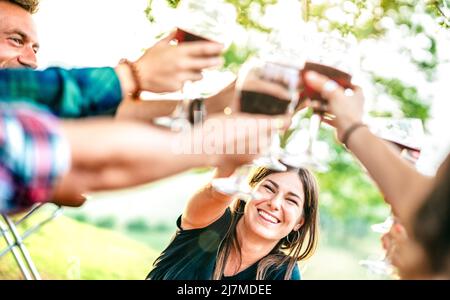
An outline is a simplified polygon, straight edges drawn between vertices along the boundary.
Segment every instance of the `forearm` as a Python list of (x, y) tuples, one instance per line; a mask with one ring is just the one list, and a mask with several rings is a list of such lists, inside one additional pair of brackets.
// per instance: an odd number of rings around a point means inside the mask
[[(181, 100), (163, 100), (141, 101), (134, 101), (130, 99), (125, 100), (127, 101), (123, 101), (118, 110), (116, 116), (120, 120), (132, 120), (149, 121), (155, 118), (172, 114)], [(208, 114), (221, 113), (228, 105), (232, 105), (235, 89), (235, 82), (233, 82), (218, 93), (205, 99), (205, 107)], [(120, 69), (116, 68), (124, 93), (124, 97), (131, 92), (134, 86), (131, 81), (129, 71), (125, 67)]]
[(176, 107), (181, 101), (171, 101), (173, 100), (165, 101), (137, 101), (130, 99), (126, 99), (128, 100), (123, 101), (118, 110), (116, 116), (117, 120), (129, 120), (150, 121), (155, 118), (163, 116), (167, 116), (173, 113)]
[[(69, 191), (70, 197), (79, 197), (79, 194), (95, 191), (116, 189), (128, 187), (160, 179), (194, 167), (205, 166), (210, 161), (199, 155), (175, 154), (174, 144), (180, 135), (160, 130), (144, 124), (129, 122), (115, 122), (109, 119), (95, 119), (91, 120), (64, 122), (63, 128), (72, 148), (72, 168), (59, 184), (56, 195), (67, 197), (64, 192)], [(86, 137), (93, 137), (88, 141)]]
[[(182, 229), (189, 229), (202, 228), (207, 226), (222, 216), (226, 209), (227, 209), (234, 199), (232, 196), (227, 195), (220, 193), (213, 188), (211, 183), (208, 184), (195, 193), (189, 201), (183, 214), (182, 223)], [(231, 175), (228, 171), (222, 172), (221, 170), (217, 170), (214, 178), (219, 178)]]
[(348, 142), (348, 147), (366, 168), (370, 175), (374, 180), (383, 194), (387, 202), (390, 203), (394, 211), (401, 217), (405, 212), (409, 212), (430, 190), (433, 180), (420, 174), (414, 167), (403, 159), (385, 142), (374, 135), (366, 128), (360, 128), (353, 133)]
[(235, 95), (236, 81), (234, 81), (227, 86), (217, 94), (210, 97), (205, 100), (205, 106), (206, 110), (209, 114), (218, 113), (222, 113), (227, 106), (231, 106), (235, 105), (234, 101)]

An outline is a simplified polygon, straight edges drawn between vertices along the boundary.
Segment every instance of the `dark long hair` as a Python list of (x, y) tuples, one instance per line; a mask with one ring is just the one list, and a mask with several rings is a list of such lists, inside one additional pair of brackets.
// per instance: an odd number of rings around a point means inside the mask
[[(258, 263), (256, 280), (264, 280), (271, 269), (276, 270), (287, 264), (287, 270), (284, 279), (289, 280), (297, 262), (309, 258), (314, 252), (316, 248), (318, 239), (318, 188), (315, 177), (306, 169), (295, 169), (300, 179), (303, 186), (304, 196), (304, 203), (303, 207), (304, 217), (304, 225), (297, 231), (292, 231), (277, 244), (271, 252)], [(232, 209), (232, 222), (218, 252), (213, 278), (219, 280), (222, 278), (227, 260), (232, 250), (239, 255), (239, 261), (241, 261), (241, 252), (236, 230), (237, 225), (244, 212), (245, 204), (242, 200), (237, 200)], [(258, 168), (250, 180), (250, 186), (254, 187), (266, 177), (278, 172), (263, 168)]]
[(413, 224), (413, 236), (420, 245), (425, 251), (427, 263), (429, 270), (424, 270), (431, 273), (431, 275), (443, 275), (450, 279), (450, 156), (448, 156), (445, 164), (446, 168), (442, 177), (437, 182), (434, 188), (417, 212)]

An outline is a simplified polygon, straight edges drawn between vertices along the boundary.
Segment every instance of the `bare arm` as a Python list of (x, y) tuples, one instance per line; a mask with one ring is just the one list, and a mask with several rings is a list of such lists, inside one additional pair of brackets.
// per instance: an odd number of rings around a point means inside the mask
[[(181, 146), (180, 141), (185, 141), (191, 145), (193, 141), (192, 137), (203, 136), (200, 147), (206, 144), (216, 143), (223, 150), (228, 149), (230, 144), (237, 145), (242, 141), (246, 142), (266, 134), (264, 141), (269, 141), (268, 137), (274, 124), (270, 122), (265, 122), (254, 131), (247, 131), (235, 126), (237, 132), (233, 135), (227, 134), (224, 140), (216, 138), (225, 136), (226, 124), (233, 122), (241, 124), (247, 120), (253, 120), (258, 117), (253, 115), (249, 116), (242, 114), (229, 119), (225, 116), (214, 117), (210, 120), (215, 126), (212, 135), (207, 126), (196, 128), (191, 132), (181, 133), (174, 133), (137, 122), (117, 121), (106, 119), (98, 119), (67, 121), (63, 121), (63, 131), (70, 144), (72, 156), (72, 166), (70, 170), (60, 181), (55, 190), (54, 203), (71, 206), (78, 206), (85, 202), (81, 194), (95, 191), (117, 189), (145, 183), (160, 179), (196, 167), (218, 167), (222, 169), (233, 170), (238, 166), (249, 162), (254, 158), (254, 154), (228, 154), (224, 151), (213, 152), (203, 151), (196, 153), (179, 151)], [(259, 142), (257, 150), (268, 146), (263, 142)]]
[(391, 205), (394, 212), (401, 219), (411, 214), (430, 191), (434, 183), (434, 179), (421, 174), (409, 163), (403, 159), (384, 141), (375, 136), (366, 128), (360, 128), (349, 138), (348, 147), (366, 168), (371, 176), (375, 181), (383, 194), (387, 202)]
[[(189, 200), (182, 217), (181, 227), (185, 230), (203, 228), (211, 224), (222, 216), (227, 208), (232, 202), (234, 198), (230, 196), (219, 193), (213, 189), (211, 183), (209, 183), (201, 189)], [(225, 171), (225, 169), (218, 169), (214, 178), (220, 178), (227, 177), (231, 175), (229, 171)]]
[(70, 172), (63, 177), (57, 186), (54, 199), (56, 203), (64, 205), (77, 206), (82, 204), (84, 200), (81, 194), (95, 191), (117, 189), (145, 183), (175, 174), (193, 167), (204, 166), (215, 163), (207, 156), (184, 154), (173, 154), (173, 146), (178, 136), (174, 133), (157, 129), (147, 125), (129, 122), (116, 122), (106, 119), (95, 119), (79, 121), (64, 121), (63, 130), (70, 143), (72, 155), (72, 166)]
[[(181, 102), (176, 100), (137, 101), (130, 99), (126, 99), (121, 104), (115, 117), (120, 120), (133, 120), (150, 121), (155, 118), (172, 114), (176, 107)], [(235, 82), (233, 82), (227, 86), (215, 95), (206, 98), (205, 103), (206, 111), (210, 114), (223, 112), (224, 109), (231, 104), (234, 98), (235, 88)]]
[[(221, 217), (234, 198), (215, 191), (212, 187), (210, 182), (207, 186), (199, 190), (188, 202), (183, 214), (181, 225), (183, 229), (192, 229), (203, 228), (211, 224)], [(267, 148), (269, 141), (270, 131), (274, 129), (270, 124), (269, 127), (259, 126), (257, 131), (250, 130), (250, 132), (241, 128), (237, 128), (238, 140), (245, 140), (250, 141), (259, 140), (259, 150)], [(217, 164), (219, 165), (214, 178), (226, 178), (233, 174), (236, 169), (240, 164), (231, 163), (226, 161), (226, 156), (224, 156), (222, 164)], [(246, 161), (250, 162), (258, 155), (259, 151), (258, 153), (241, 155), (242, 162)], [(256, 116), (252, 114), (251, 118), (256, 118)], [(248, 148), (246, 152), (248, 154)]]
[[(422, 175), (409, 164), (405, 161), (385, 142), (374, 135), (366, 127), (359, 127), (350, 137), (347, 142), (347, 146), (366, 168), (397, 215), (401, 218), (410, 213), (421, 201), (429, 191), (433, 183), (433, 179)], [(311, 74), (311, 71), (307, 77), (307, 81), (312, 87), (318, 91), (322, 91), (323, 96), (329, 100), (329, 112), (337, 117), (331, 124), (336, 127), (339, 140), (342, 140), (343, 136), (348, 129), (354, 124), (362, 122), (364, 97), (362, 91), (357, 87), (353, 96), (346, 96), (342, 88), (338, 88), (329, 92), (323, 88), (329, 79), (318, 74)]]

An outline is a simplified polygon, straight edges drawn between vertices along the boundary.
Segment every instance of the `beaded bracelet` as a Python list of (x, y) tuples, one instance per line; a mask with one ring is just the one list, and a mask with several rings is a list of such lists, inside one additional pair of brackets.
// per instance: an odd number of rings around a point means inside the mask
[(121, 59), (119, 63), (119, 64), (123, 64), (128, 66), (131, 72), (133, 80), (135, 84), (135, 90), (131, 95), (132, 98), (136, 100), (138, 100), (140, 97), (141, 91), (142, 93), (140, 82), (141, 82), (140, 79), (139, 73), (135, 64), (135, 63), (132, 62), (126, 59)]

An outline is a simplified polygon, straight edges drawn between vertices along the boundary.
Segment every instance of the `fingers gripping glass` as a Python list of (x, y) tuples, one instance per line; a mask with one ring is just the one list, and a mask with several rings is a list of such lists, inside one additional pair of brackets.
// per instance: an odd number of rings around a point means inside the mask
[[(294, 67), (260, 59), (254, 59), (246, 64), (242, 69), (239, 75), (237, 84), (239, 111), (250, 114), (262, 114), (274, 116), (292, 116), (296, 110), (299, 100), (299, 69)], [(247, 176), (252, 166), (245, 166), (238, 170), (234, 176), (230, 178), (214, 180), (213, 187), (217, 190), (228, 195), (238, 195), (252, 198), (256, 198), (256, 195), (252, 193), (247, 183)], [(280, 134), (281, 126), (279, 126), (278, 131), (273, 132), (271, 136), (271, 145), (268, 152), (264, 154), (253, 162), (253, 166), (262, 167), (281, 172), (286, 171), (287, 167), (279, 161), (281, 153), (280, 142), (279, 138)]]
[[(175, 42), (178, 44), (200, 41), (206, 41), (215, 42), (224, 45), (224, 49), (228, 48), (231, 44), (233, 33), (232, 34), (236, 18), (236, 12), (233, 6), (223, 1), (189, 0), (182, 0), (177, 10), (176, 19), (177, 17), (177, 30), (175, 36)], [(172, 128), (178, 130), (189, 124), (189, 108), (191, 100), (197, 98), (191, 81), (186, 81), (182, 89), (183, 98), (171, 116), (158, 118), (154, 120), (155, 124), (165, 127)]]
[[(327, 110), (327, 100), (324, 96), (328, 95), (335, 91), (338, 85), (346, 89), (352, 89), (352, 75), (350, 75), (357, 65), (358, 61), (358, 56), (354, 54), (353, 48), (355, 46), (349, 41), (340, 37), (334, 36), (322, 35), (319, 40), (318, 45), (315, 47), (316, 51), (309, 51), (307, 60), (301, 73), (303, 88), (304, 88), (300, 96), (301, 101), (306, 101), (311, 103), (313, 108), (313, 112), (309, 122), (308, 137), (307, 146), (305, 152), (297, 154), (295, 158), (286, 156), (282, 158), (283, 162), (294, 167), (306, 167), (320, 172), (324, 172), (328, 170), (328, 166), (317, 156), (316, 145), (321, 122)], [(306, 84), (305, 77), (308, 71), (314, 71), (331, 79), (325, 85), (323, 90), (319, 92)]]
[[(392, 276), (395, 272), (395, 268), (390, 261), (386, 253), (385, 255), (377, 259), (369, 259), (361, 260), (359, 263), (361, 266), (366, 268), (370, 272), (377, 275)], [(387, 234), (395, 223), (395, 219), (392, 213), (381, 223), (375, 224), (371, 226), (372, 231), (381, 234)]]

